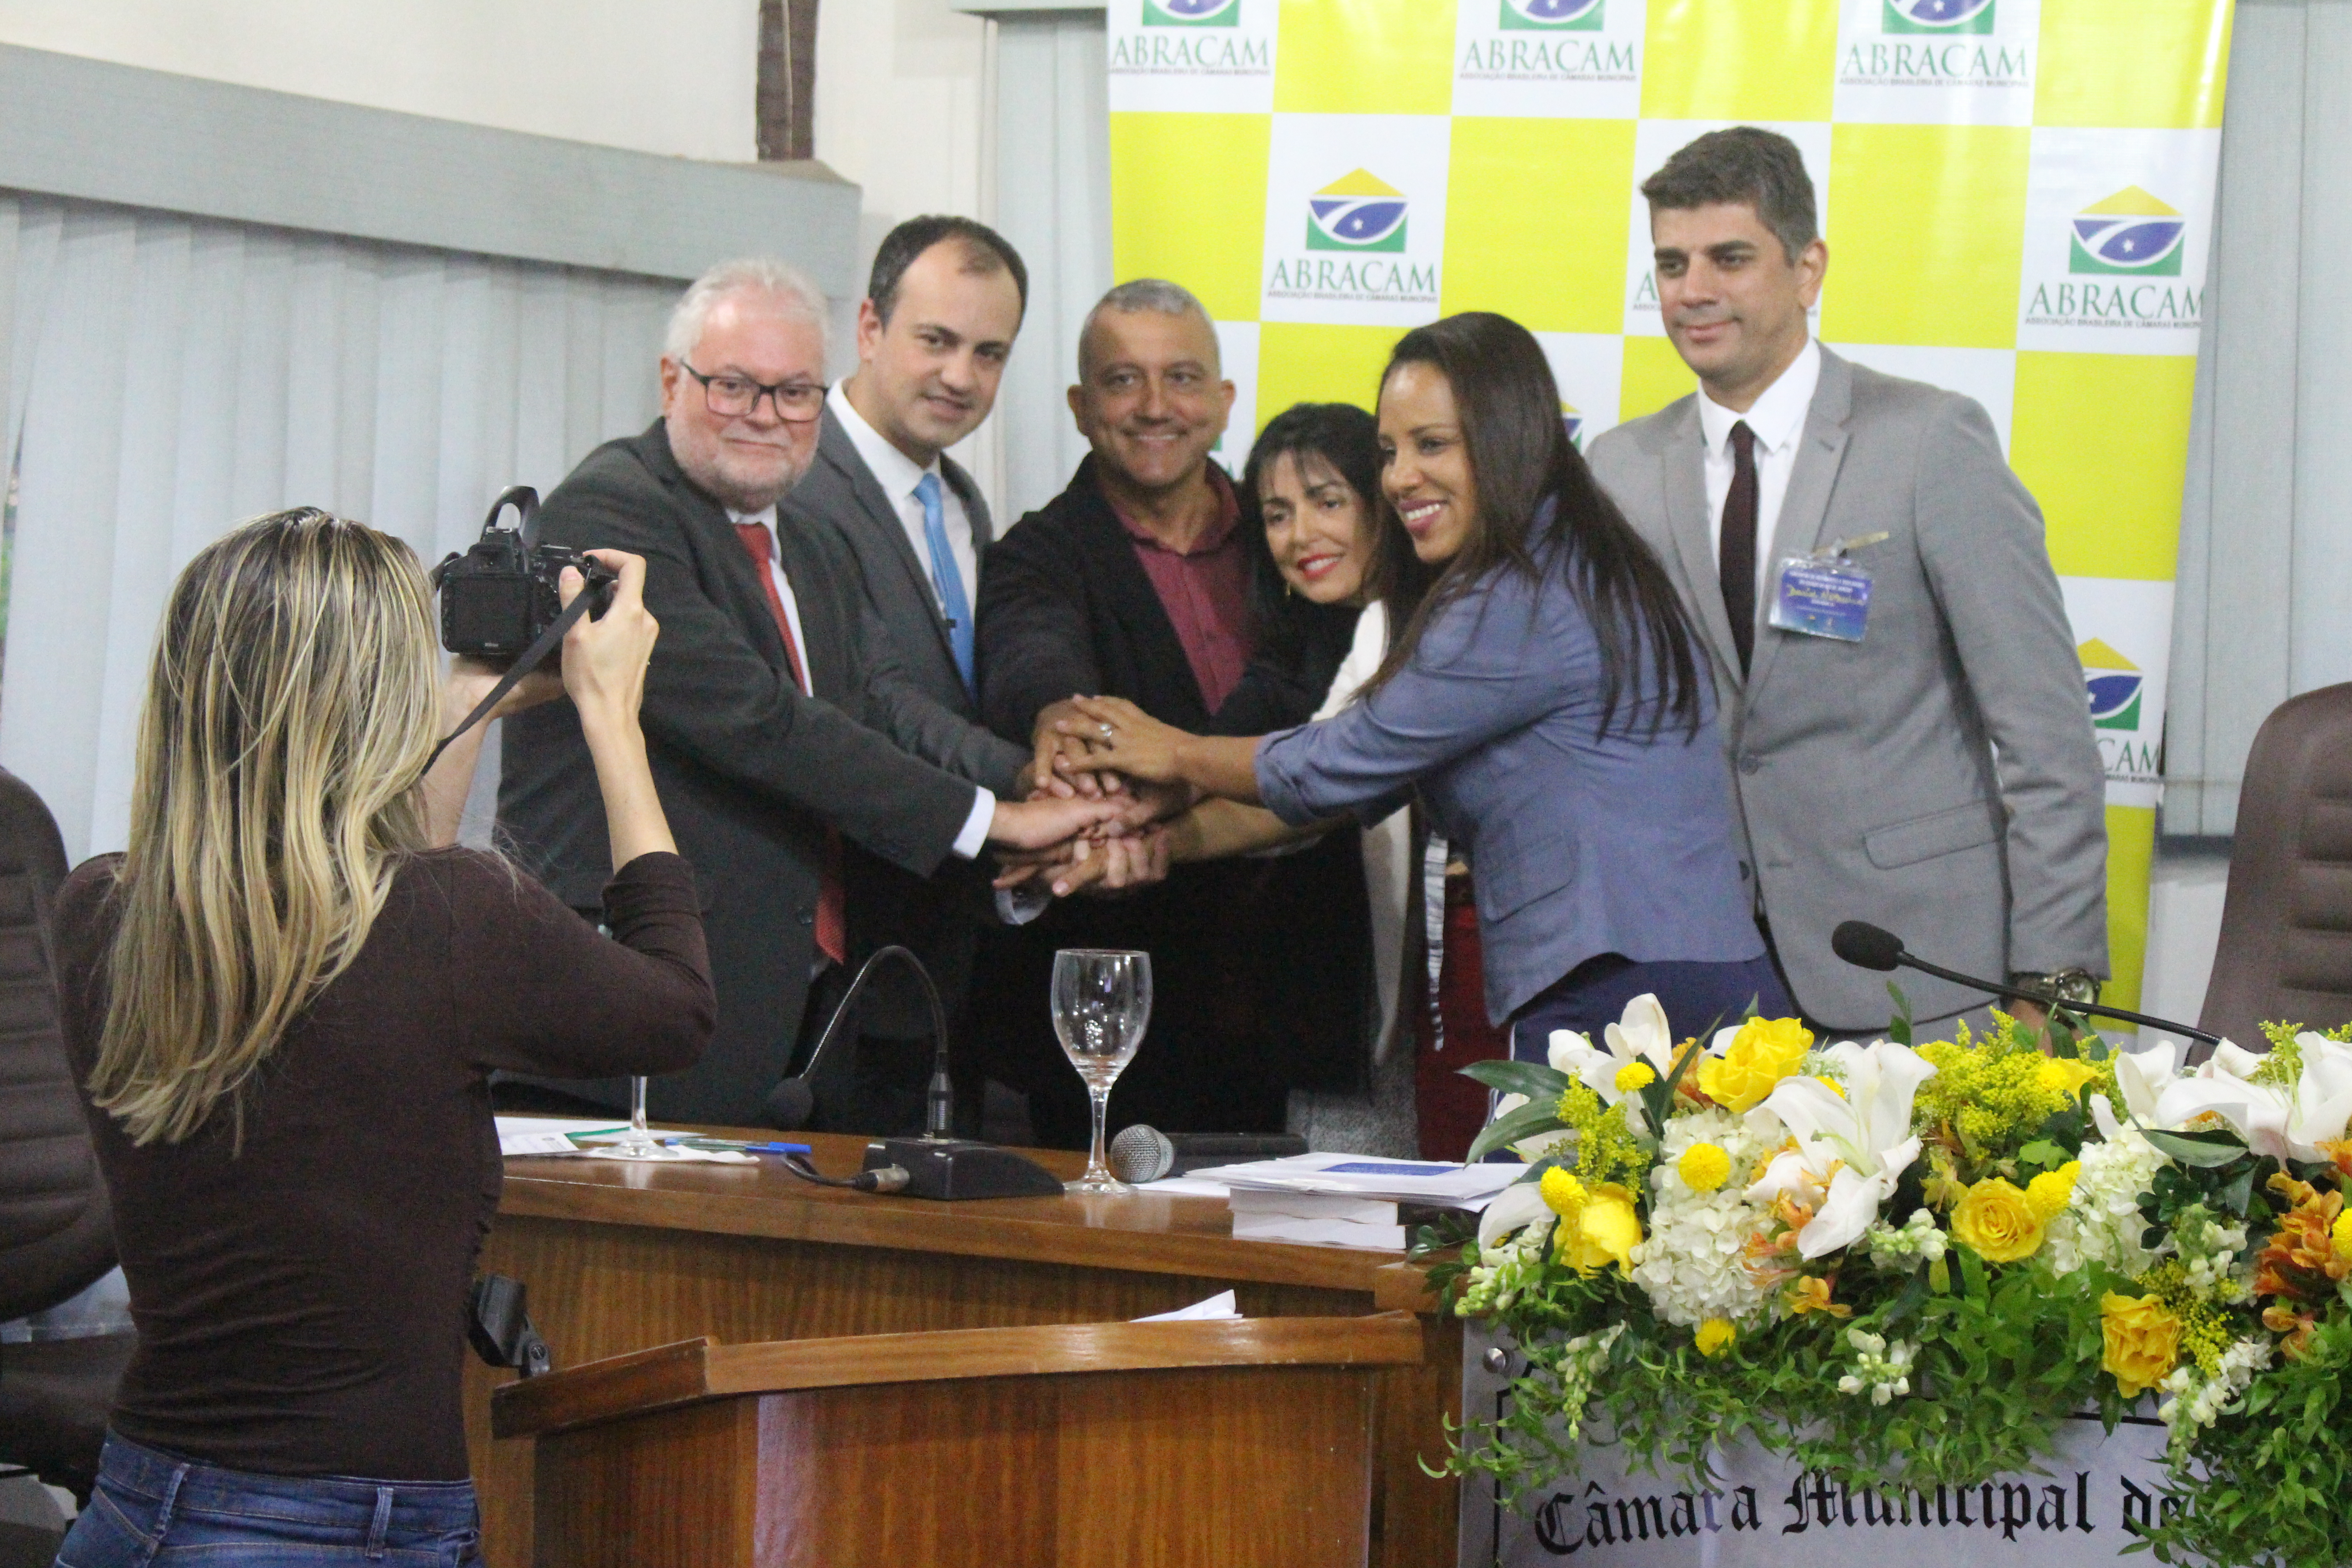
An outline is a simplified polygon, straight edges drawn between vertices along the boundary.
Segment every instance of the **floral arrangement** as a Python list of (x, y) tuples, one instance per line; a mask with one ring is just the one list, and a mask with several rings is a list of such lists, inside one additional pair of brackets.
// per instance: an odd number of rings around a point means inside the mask
[(1703, 1479), (1714, 1447), (1744, 1439), (1850, 1482), (1967, 1485), (2036, 1464), (2068, 1414), (2095, 1407), (2109, 1424), (2147, 1395), (2168, 1428), (2174, 1502), (2149, 1537), (2159, 1559), (2339, 1568), (2352, 1542), (2352, 1409), (2338, 1405), (2352, 1355), (2351, 1049), (2345, 1037), (2273, 1026), (2266, 1055), (2225, 1044), (2194, 1069), (2165, 1046), (2126, 1056), (2059, 1023), (2047, 1034), (2003, 1017), (1996, 1033), (1912, 1047), (1902, 1019), (1886, 1040), (1820, 1046), (1797, 1020), (1758, 1018), (1677, 1045), (1654, 998), (1643, 996), (1595, 1044), (1566, 1030), (1550, 1037), (1548, 1065), (1495, 1061), (1467, 1070), (1507, 1095), (1470, 1157), (1513, 1146), (1530, 1169), (1486, 1209), (1475, 1243), (1440, 1255), (1434, 1276), (1460, 1311), (1505, 1328), (1526, 1357), (1507, 1417), (1460, 1433), (1453, 1468), (1495, 1476), (1513, 1497), (1573, 1470), (1588, 1421), (1626, 1444), (1636, 1465)]

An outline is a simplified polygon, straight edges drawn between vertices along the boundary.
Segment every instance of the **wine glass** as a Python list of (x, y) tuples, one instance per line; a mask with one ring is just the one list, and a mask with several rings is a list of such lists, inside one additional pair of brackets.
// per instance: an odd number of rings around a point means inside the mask
[(685, 1158), (683, 1152), (662, 1144), (652, 1138), (648, 1128), (646, 1107), (647, 1079), (639, 1075), (631, 1079), (632, 1110), (630, 1127), (617, 1142), (600, 1152), (607, 1158), (644, 1161), (672, 1161)]
[(1083, 1178), (1066, 1185), (1068, 1193), (1128, 1194), (1135, 1189), (1113, 1177), (1106, 1162), (1105, 1137), (1108, 1101), (1113, 1085), (1136, 1051), (1148, 1026), (1152, 1002), (1150, 960), (1147, 952), (1099, 950), (1063, 950), (1055, 953), (1052, 983), (1052, 1013), (1056, 1035), (1088, 1089), (1093, 1112), (1089, 1164)]

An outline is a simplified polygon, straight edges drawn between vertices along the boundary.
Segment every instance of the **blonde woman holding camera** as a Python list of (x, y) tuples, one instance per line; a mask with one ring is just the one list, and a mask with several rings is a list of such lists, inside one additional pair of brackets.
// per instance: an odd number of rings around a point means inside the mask
[[(476, 1562), (477, 1523), (459, 1407), (466, 1293), (502, 1178), (486, 1080), (497, 1068), (566, 1077), (660, 1073), (694, 1062), (713, 1026), (713, 1003), (693, 875), (677, 855), (648, 772), (636, 711), (657, 626), (642, 606), (639, 557), (594, 552), (620, 575), (609, 611), (565, 637), (561, 689), (577, 707), (602, 787), (614, 858), (606, 939), (496, 857), (450, 847), (479, 743), (476, 730), (425, 773), (437, 740), (497, 677), (465, 661), (443, 681), (427, 581), (405, 543), (308, 508), (247, 521), (199, 553), (176, 582), (150, 672), (127, 853), (85, 863), (60, 890), (56, 926), (66, 1029), (107, 1185), (141, 1342), (118, 1394), (96, 1492), (60, 1551), (67, 1568), (206, 1561), (291, 1565), (369, 1559), (455, 1565)], [(542, 674), (519, 687), (506, 711), (559, 694)]]

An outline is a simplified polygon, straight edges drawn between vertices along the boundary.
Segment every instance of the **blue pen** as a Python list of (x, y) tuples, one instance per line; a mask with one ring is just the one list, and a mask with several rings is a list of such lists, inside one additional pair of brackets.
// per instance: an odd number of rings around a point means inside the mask
[(733, 1149), (753, 1153), (786, 1154), (812, 1152), (811, 1146), (803, 1143), (774, 1142), (741, 1143), (691, 1135), (664, 1137), (658, 1141), (666, 1145), (697, 1145), (714, 1148)]

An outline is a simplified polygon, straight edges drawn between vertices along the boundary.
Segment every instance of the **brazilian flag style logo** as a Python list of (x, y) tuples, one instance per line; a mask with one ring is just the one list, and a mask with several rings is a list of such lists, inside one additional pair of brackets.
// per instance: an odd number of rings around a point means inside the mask
[(2092, 719), (2095, 729), (2137, 731), (2140, 727), (2144, 678), (2140, 668), (2099, 638), (2094, 638), (2078, 646), (2078, 653), (2084, 674)]
[(1584, 424), (1583, 416), (1572, 405), (1564, 400), (1559, 403), (1560, 416), (1564, 431), (1570, 444), (1582, 451), (1581, 435)]
[(1527, 29), (1551, 31), (1593, 31), (1601, 28), (1605, 0), (1500, 0), (1499, 27), (1506, 30)]
[(1360, 167), (1309, 196), (1306, 247), (1310, 250), (1360, 252), (1402, 252), (1405, 249), (1407, 203), (1403, 194)]
[(1986, 35), (1993, 32), (1996, 0), (1883, 0), (1882, 31), (1887, 34)]
[(2078, 214), (2072, 221), (2069, 269), (2071, 275), (2127, 275), (2177, 277), (2181, 273), (2186, 219), (2178, 211), (2138, 186), (2128, 186)]
[(1141, 21), (1145, 26), (1238, 26), (1242, 0), (1143, 0)]

